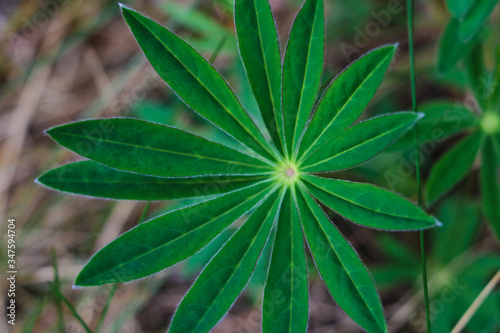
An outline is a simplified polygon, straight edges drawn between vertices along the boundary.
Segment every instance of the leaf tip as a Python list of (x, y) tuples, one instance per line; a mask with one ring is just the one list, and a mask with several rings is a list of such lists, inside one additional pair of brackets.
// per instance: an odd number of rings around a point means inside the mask
[(416, 112), (417, 117), (416, 120), (417, 121), (418, 121), (423, 118), (425, 117), (425, 113), (420, 112)]

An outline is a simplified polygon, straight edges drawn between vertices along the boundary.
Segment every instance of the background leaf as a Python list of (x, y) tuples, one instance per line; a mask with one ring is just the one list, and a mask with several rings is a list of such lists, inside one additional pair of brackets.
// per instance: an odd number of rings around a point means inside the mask
[(461, 18), (465, 16), (470, 10), (473, 5), (478, 1), (476, 0), (447, 0), (447, 6), (451, 14), (456, 18)]
[(281, 110), (281, 59), (278, 38), (275, 24), (268, 0), (235, 0), (234, 17), (240, 53), (246, 72), (266, 126), (276, 147), (282, 152), (284, 151), (283, 118)]
[(472, 39), (478, 32), (493, 10), (498, 0), (476, 0), (473, 6), (470, 7), (470, 9), (464, 17), (460, 25), (459, 30), (459, 34), (462, 41), (467, 42), (471, 41)]
[(83, 161), (65, 165), (51, 170), (37, 179), (38, 182), (53, 189), (66, 192), (94, 197), (121, 200), (139, 200), (148, 201), (167, 200), (205, 196), (230, 192), (253, 184), (264, 179), (263, 176), (248, 177), (240, 176), (220, 176), (185, 178), (162, 178), (142, 175), (113, 169), (93, 161)]
[(77, 153), (88, 158), (117, 169), (149, 175), (164, 177), (188, 177), (210, 175), (264, 174), (270, 172), (269, 166), (264, 162), (221, 145), (175, 128), (139, 120), (123, 118), (110, 118), (112, 119), (92, 120), (76, 122), (51, 128), (47, 132), (56, 142)]
[(283, 113), (287, 153), (291, 156), (302, 134), (318, 93), (323, 69), (324, 37), (324, 5), (322, 0), (307, 0), (297, 15), (291, 30), (283, 64)]
[(371, 277), (354, 250), (337, 229), (330, 221), (318, 205), (308, 194), (301, 190), (297, 197), (300, 217), (306, 238), (318, 271), (335, 301), (352, 319), (368, 332), (386, 332), (387, 328), (384, 317), (381, 303)]
[(477, 33), (473, 39), (465, 43), (460, 37), (459, 32), (461, 24), (458, 19), (451, 19), (444, 31), (439, 43), (438, 58), (437, 68), (440, 73), (449, 73), (457, 64), (462, 59), (467, 58), (473, 48), (478, 46), (478, 42), (481, 34)]
[(241, 190), (229, 193), (220, 197), (162, 215), (139, 225), (119, 237), (104, 247), (90, 260), (77, 277), (75, 284), (79, 286), (90, 286), (116, 282), (123, 282), (141, 278), (160, 271), (189, 257), (201, 249), (237, 219), (253, 208), (260, 205), (271, 189), (267, 181)]
[(177, 36), (157, 23), (126, 7), (122, 7), (123, 15), (142, 50), (158, 74), (186, 104), (202, 116), (250, 148), (266, 157), (271, 157), (264, 138), (257, 128), (225, 81), (213, 66), (206, 61), (199, 53)]
[[(426, 148), (429, 149), (442, 142), (447, 138), (466, 129), (470, 129), (478, 125), (478, 116), (464, 105), (450, 101), (442, 100), (440, 101), (434, 101), (423, 104), (418, 108), (419, 113), (426, 115), (418, 121), (419, 138), (419, 142), (422, 147), (428, 144)], [(400, 149), (414, 149), (415, 141), (415, 132), (409, 131), (400, 139), (389, 147), (388, 150), (392, 151)]]
[(500, 185), (499, 174), (500, 160), (497, 160), (495, 153), (495, 146), (499, 143), (494, 141), (493, 137), (487, 137), (482, 152), (482, 163), (480, 171), (480, 182), (483, 201), (483, 210), (489, 222), (490, 226), (498, 240), (500, 240)]
[(448, 191), (466, 176), (475, 159), (481, 144), (483, 135), (480, 131), (469, 135), (463, 139), (453, 147), (446, 152), (433, 166), (428, 177), (426, 189), (426, 198), (429, 205), (432, 205), (437, 199)]
[(415, 230), (428, 228), (436, 226), (438, 223), (435, 219), (427, 215), (418, 207), (396, 194), (369, 184), (352, 182), (342, 180), (322, 178), (315, 176), (304, 175), (302, 178), (310, 194), (335, 212), (357, 224), (372, 228), (388, 230)]

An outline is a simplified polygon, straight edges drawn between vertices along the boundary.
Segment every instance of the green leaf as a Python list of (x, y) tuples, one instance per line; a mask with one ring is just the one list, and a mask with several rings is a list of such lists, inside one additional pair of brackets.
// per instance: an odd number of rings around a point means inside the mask
[(235, 0), (234, 17), (240, 53), (248, 78), (257, 101), (264, 121), (273, 141), (278, 149), (283, 152), (283, 137), (283, 117), (281, 109), (281, 60), (276, 27), (268, 0)]
[(331, 222), (319, 206), (308, 194), (301, 190), (297, 198), (303, 229), (318, 271), (337, 304), (357, 323), (368, 332), (386, 332), (387, 328), (384, 317), (380, 300), (370, 275), (352, 247)]
[(439, 208), (437, 215), (443, 225), (441, 228), (437, 228), (433, 251), (433, 257), (441, 264), (446, 264), (466, 251), (473, 243), (476, 233), (480, 216), (479, 215), (479, 210), (476, 204), (463, 197), (455, 197), (445, 201)]
[(262, 309), (262, 333), (284, 332), (305, 333), (307, 328), (308, 312), (308, 291), (306, 257), (304, 251), (303, 235), (296, 205), (290, 189), (286, 193), (282, 204), (272, 256), (265, 288)]
[(474, 162), (482, 141), (482, 132), (476, 132), (463, 139), (457, 144), (443, 155), (434, 165), (431, 169), (427, 183), (426, 192), (427, 204), (431, 205), (440, 197), (456, 185), (459, 181), (465, 177)]
[(51, 128), (47, 132), (54, 140), (63, 146), (83, 156), (116, 169), (163, 177), (187, 177), (211, 175), (269, 174), (270, 170), (269, 166), (264, 162), (221, 145), (175, 128), (135, 119), (119, 118), (111, 118), (76, 122)]
[(120, 200), (142, 200), (147, 201), (166, 200), (196, 197), (227, 193), (253, 184), (265, 178), (261, 176), (219, 176), (184, 178), (162, 178), (121, 171), (106, 166), (93, 161), (83, 161), (65, 165), (49, 171), (36, 180), (37, 182), (56, 190), (87, 196)]
[(215, 68), (193, 48), (169, 30), (129, 8), (122, 6), (123, 16), (133, 33), (139, 45), (157, 73), (168, 85), (188, 106), (221, 129), (253, 150), (267, 158), (270, 157), (269, 149), (264, 138), (243, 108), (231, 89)]
[(419, 256), (416, 255), (413, 249), (409, 247), (407, 243), (396, 234), (384, 233), (379, 233), (377, 236), (377, 244), (381, 251), (389, 258), (391, 262), (403, 262), (403, 261), (408, 263), (413, 262), (415, 263), (419, 261)]
[(486, 82), (486, 72), (482, 47), (481, 43), (472, 50), (465, 62), (465, 67), (469, 84), (470, 89), (474, 95), (479, 105), (480, 109), (485, 109), (485, 103), (487, 102), (488, 92), (489, 87)]
[(447, 73), (453, 69), (461, 59), (467, 58), (473, 48), (477, 46), (480, 34), (479, 32), (470, 42), (464, 42), (459, 36), (459, 31), (461, 24), (457, 19), (451, 19), (448, 24), (441, 38), (439, 45), (437, 69), (442, 73)]
[(493, 137), (488, 137), (485, 141), (482, 153), (482, 163), (480, 171), (480, 180), (483, 203), (483, 210), (496, 237), (500, 242), (500, 187), (499, 172), (500, 162), (495, 155), (495, 148), (499, 149), (500, 147), (494, 147), (499, 143), (494, 141)]
[(470, 9), (464, 17), (460, 25), (459, 30), (459, 35), (462, 41), (467, 42), (471, 41), (473, 37), (477, 34), (493, 10), (498, 0), (476, 0), (474, 5)]
[(227, 228), (215, 238), (207, 245), (201, 250), (192, 256), (183, 263), (182, 268), (182, 278), (186, 280), (190, 280), (198, 275), (209, 262), (217, 253), (221, 248), (231, 237), (237, 230), (237, 226), (232, 226)]
[(268, 238), (272, 226), (277, 216), (283, 195), (277, 192), (269, 196), (263, 204), (257, 209), (213, 258), (203, 270), (178, 307), (169, 329), (169, 333), (208, 332), (220, 320), (229, 309), (247, 283), (253, 271), (260, 254)]
[(488, 97), (489, 102), (489, 106), (492, 108), (496, 108), (497, 109), (497, 113), (500, 113), (500, 107), (498, 107), (498, 102), (500, 98), (500, 45), (497, 45), (496, 50), (495, 58), (496, 58), (493, 76), (494, 74), (494, 76), (491, 88), (491, 92), (489, 98)]
[(301, 153), (299, 157), (306, 157), (311, 153), (320, 148), (324, 147), (324, 143), (337, 136), (341, 133), (357, 119), (365, 109), (381, 83), (384, 75), (396, 51), (396, 45), (390, 45), (373, 50), (356, 61), (349, 66), (331, 82), (325, 93), (322, 97), (311, 121), (308, 126), (303, 138), (300, 148)]
[(296, 17), (291, 30), (283, 64), (283, 104), (283, 113), (287, 152), (290, 156), (296, 147), (314, 105), (320, 86), (323, 67), (324, 41), (324, 6), (322, 0), (307, 0)]
[(453, 17), (460, 19), (466, 15), (477, 0), (447, 0), (447, 6), (449, 10)]
[(156, 273), (193, 255), (201, 249), (237, 219), (255, 207), (260, 205), (271, 189), (269, 182), (263, 182), (237, 191), (231, 192), (220, 197), (168, 213), (141, 224), (122, 235), (104, 247), (90, 260), (77, 277), (75, 284), (79, 286), (91, 286), (117, 282), (123, 282), (141, 278)]
[[(449, 101), (444, 100), (426, 103), (418, 107), (418, 112), (426, 115), (418, 121), (419, 141), (421, 147), (431, 151), (435, 149), (436, 144), (442, 143), (445, 139), (466, 129), (470, 129), (478, 125), (478, 116), (464, 105)], [(415, 149), (415, 133), (409, 130), (402, 138), (388, 148), (392, 151), (400, 149)]]
[(331, 141), (320, 150), (317, 150), (313, 153), (306, 160), (301, 168), (305, 172), (325, 172), (337, 170), (348, 169), (367, 161), (375, 156), (387, 146), (401, 136), (413, 126), (423, 115), (412, 112), (400, 112), (377, 117), (368, 120), (360, 123), (348, 129), (336, 139)]
[(421, 208), (416, 206), (405, 199), (394, 193), (370, 184), (351, 182), (342, 180), (322, 178), (315, 176), (305, 175), (301, 178), (305, 180), (307, 188), (311, 195), (331, 209), (339, 214), (355, 223), (371, 228), (390, 230), (415, 230), (429, 228), (437, 226), (440, 223), (432, 217), (424, 213)]

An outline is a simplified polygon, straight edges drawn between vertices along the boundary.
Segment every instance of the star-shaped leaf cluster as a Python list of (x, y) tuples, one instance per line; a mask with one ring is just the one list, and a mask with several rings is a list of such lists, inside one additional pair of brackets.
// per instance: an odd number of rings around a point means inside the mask
[[(440, 138), (441, 141), (454, 134), (462, 134), (460, 141), (444, 154), (440, 158), (433, 166), (430, 172), (426, 190), (426, 196), (429, 204), (433, 204), (442, 196), (467, 176), (478, 156), (481, 156), (480, 173), (480, 182), (483, 210), (497, 239), (500, 240), (500, 181), (499, 176), (500, 160), (500, 47), (498, 45), (496, 55), (496, 62), (494, 71), (490, 73), (485, 69), (480, 48), (476, 48), (467, 59), (466, 65), (470, 85), (474, 88), (478, 110), (475, 112), (464, 106), (451, 105), (445, 102), (433, 110), (426, 110), (426, 114), (432, 113), (431, 120), (423, 126), (429, 129), (439, 127), (446, 118), (455, 117), (454, 125), (446, 126), (458, 130), (447, 133)], [(479, 83), (477, 79), (483, 77), (492, 77), (491, 81), (487, 82), (484, 89), (479, 90)]]
[(175, 128), (135, 119), (119, 118), (81, 121), (52, 128), (46, 131), (57, 143), (91, 160), (70, 164), (50, 171), (39, 178), (39, 182), (57, 190), (95, 197), (152, 201), (199, 197), (202, 202), (154, 218), (128, 231), (99, 251), (87, 264), (77, 278), (76, 286), (91, 286), (143, 278), (191, 257), (237, 220), (246, 216), (245, 222), (222, 247), (203, 270), (179, 306), (169, 332), (207, 332), (224, 316), (247, 283), (266, 243), (273, 244), (264, 296), (262, 326), (264, 332), (306, 332), (308, 316), (308, 289), (305, 244), (308, 246), (317, 268), (332, 296), (348, 315), (368, 332), (383, 332), (387, 330), (381, 304), (370, 275), (352, 247), (329, 219), (320, 203), (353, 222), (367, 227), (388, 230), (417, 230), (436, 226), (436, 220), (399, 195), (369, 184), (319, 177), (319, 173), (348, 169), (369, 160), (411, 128), (422, 115), (411, 112), (390, 113), (353, 125), (378, 89), (396, 51), (396, 45), (383, 46), (368, 53), (350, 65), (330, 83), (322, 96), (318, 96), (323, 66), (324, 40), (324, 10), (322, 0), (307, 0), (295, 18), (283, 59), (280, 52), (275, 23), (267, 0), (236, 0), (235, 5), (235, 23), (240, 53), (266, 128), (258, 128), (219, 72), (194, 49), (171, 31), (131, 9), (122, 7), (124, 17), (144, 53), (160, 77), (189, 107), (240, 143), (243, 148), (239, 151)]

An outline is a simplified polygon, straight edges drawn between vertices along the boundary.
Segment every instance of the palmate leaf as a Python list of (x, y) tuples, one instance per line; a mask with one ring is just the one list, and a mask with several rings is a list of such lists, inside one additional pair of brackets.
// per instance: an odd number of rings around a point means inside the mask
[(212, 175), (251, 175), (268, 174), (272, 171), (268, 164), (258, 159), (241, 153), (229, 148), (175, 128), (139, 120), (124, 118), (111, 118), (76, 122), (51, 128), (47, 132), (54, 140), (63, 146), (83, 156), (116, 169), (163, 177), (188, 177)]
[(352, 182), (341, 180), (324, 178), (308, 175), (302, 177), (309, 192), (321, 202), (334, 211), (357, 224), (372, 228), (388, 230), (414, 230), (434, 227), (440, 223), (426, 214), (418, 207), (394, 193), (369, 184)]
[(302, 188), (297, 197), (298, 206), (302, 223), (309, 247), (313, 256), (317, 269), (333, 298), (352, 319), (368, 332), (386, 332), (387, 330), (381, 303), (371, 277), (350, 244), (345, 240), (341, 234), (325, 215), (323, 211)]
[(259, 106), (264, 122), (275, 145), (282, 152), (284, 151), (283, 116), (281, 110), (281, 61), (277, 31), (268, 0), (236, 0), (234, 10), (234, 16), (240, 54), (246, 70), (247, 76)]
[[(77, 286), (90, 286), (139, 279), (162, 270), (199, 253), (198, 264), (213, 256), (180, 305), (170, 328), (171, 332), (208, 332), (226, 313), (249, 280), (257, 262), (261, 262), (262, 275), (268, 274), (264, 291), (262, 332), (303, 332), (307, 331), (308, 309), (307, 261), (304, 246), (304, 233), (319, 272), (332, 295), (346, 312), (366, 330), (376, 332), (386, 332), (381, 305), (370, 276), (352, 248), (328, 219), (316, 201), (321, 202), (346, 218), (368, 227), (390, 230), (418, 230), (436, 226), (438, 222), (398, 195), (371, 185), (317, 177), (309, 174), (350, 168), (369, 159), (406, 132), (420, 118), (418, 114), (406, 112), (390, 114), (352, 125), (359, 117), (377, 90), (396, 51), (396, 45), (385, 46), (371, 51), (352, 64), (332, 81), (314, 109), (321, 77), (324, 43), (323, 0), (306, 0), (294, 22), (282, 65), (275, 23), (267, 0), (237, 0), (235, 4), (235, 22), (242, 61), (272, 142), (267, 142), (220, 74), (203, 57), (180, 38), (160, 25), (130, 9), (122, 7), (124, 17), (143, 51), (157, 72), (187, 105), (248, 148), (241, 152), (172, 127), (125, 118), (84, 121), (52, 128), (47, 133), (60, 144), (92, 160), (67, 165), (49, 172), (38, 179), (41, 183), (66, 192), (116, 199), (157, 200), (199, 197), (197, 203), (159, 216), (128, 231), (100, 250), (83, 269), (75, 281)], [(237, 231), (227, 230), (233, 222), (247, 215), (248, 219)]]
[(261, 206), (256, 209), (248, 219), (214, 257), (204, 269), (183, 299), (176, 312), (169, 329), (170, 333), (186, 333), (190, 332), (197, 333), (208, 332), (222, 317), (228, 310), (249, 280), (261, 252), (267, 240), (281, 204), (283, 193), (277, 191), (269, 196)]
[(390, 45), (373, 50), (351, 64), (340, 74), (332, 81), (322, 97), (316, 110), (308, 126), (301, 143), (299, 157), (303, 159), (321, 147), (327, 142), (351, 125), (362, 113), (372, 98), (381, 83), (385, 73), (396, 51), (396, 45)]
[(283, 88), (282, 96), (284, 124), (287, 152), (290, 157), (294, 152), (312, 109), (319, 90), (323, 68), (324, 38), (324, 6), (321, 0), (306, 1), (294, 20), (285, 54), (283, 65)]
[(213, 66), (206, 61), (198, 52), (176, 35), (157, 23), (126, 7), (122, 6), (123, 16), (141, 48), (153, 67), (159, 75), (186, 104), (202, 116), (250, 148), (270, 159), (272, 153), (265, 140), (226, 82)]
[(483, 135), (480, 131), (469, 135), (444, 154), (434, 165), (431, 169), (427, 183), (426, 192), (426, 198), (429, 205), (431, 205), (444, 194), (457, 184), (461, 180), (465, 177), (472, 165), (476, 157), (483, 139)]
[(120, 200), (135, 200), (152, 201), (199, 197), (230, 192), (245, 187), (263, 180), (265, 176), (216, 176), (181, 178), (163, 178), (143, 175), (114, 169), (93, 161), (83, 161), (69, 164), (52, 170), (37, 178), (38, 182), (53, 189), (69, 193), (101, 198)]
[(128, 281), (141, 278), (160, 271), (185, 259), (196, 253), (237, 219), (260, 204), (275, 186), (266, 181), (246, 188), (226, 194), (220, 197), (168, 213), (141, 224), (125, 233), (103, 248), (90, 260), (77, 277), (75, 284), (79, 286), (89, 286), (100, 285), (108, 283)]
[(364, 162), (370, 159), (376, 155), (388, 145), (393, 142), (408, 130), (423, 115), (412, 112), (401, 112), (373, 118), (358, 124), (346, 130), (322, 149), (314, 152), (304, 163), (300, 170), (307, 172), (326, 172), (351, 168)]
[(305, 332), (307, 327), (308, 313), (308, 296), (307, 269), (303, 238), (297, 207), (294, 201), (292, 190), (287, 190), (283, 202), (277, 228), (276, 237), (272, 253), (271, 261), (264, 293), (263, 306), (262, 331), (266, 333), (275, 332), (285, 333), (300, 332)]
[(496, 237), (500, 242), (500, 182), (499, 178), (500, 160), (500, 156), (497, 157), (495, 150), (500, 151), (499, 141), (490, 136), (491, 137), (486, 138), (482, 151), (482, 163), (480, 171), (480, 176), (481, 192), (483, 200), (483, 210)]

